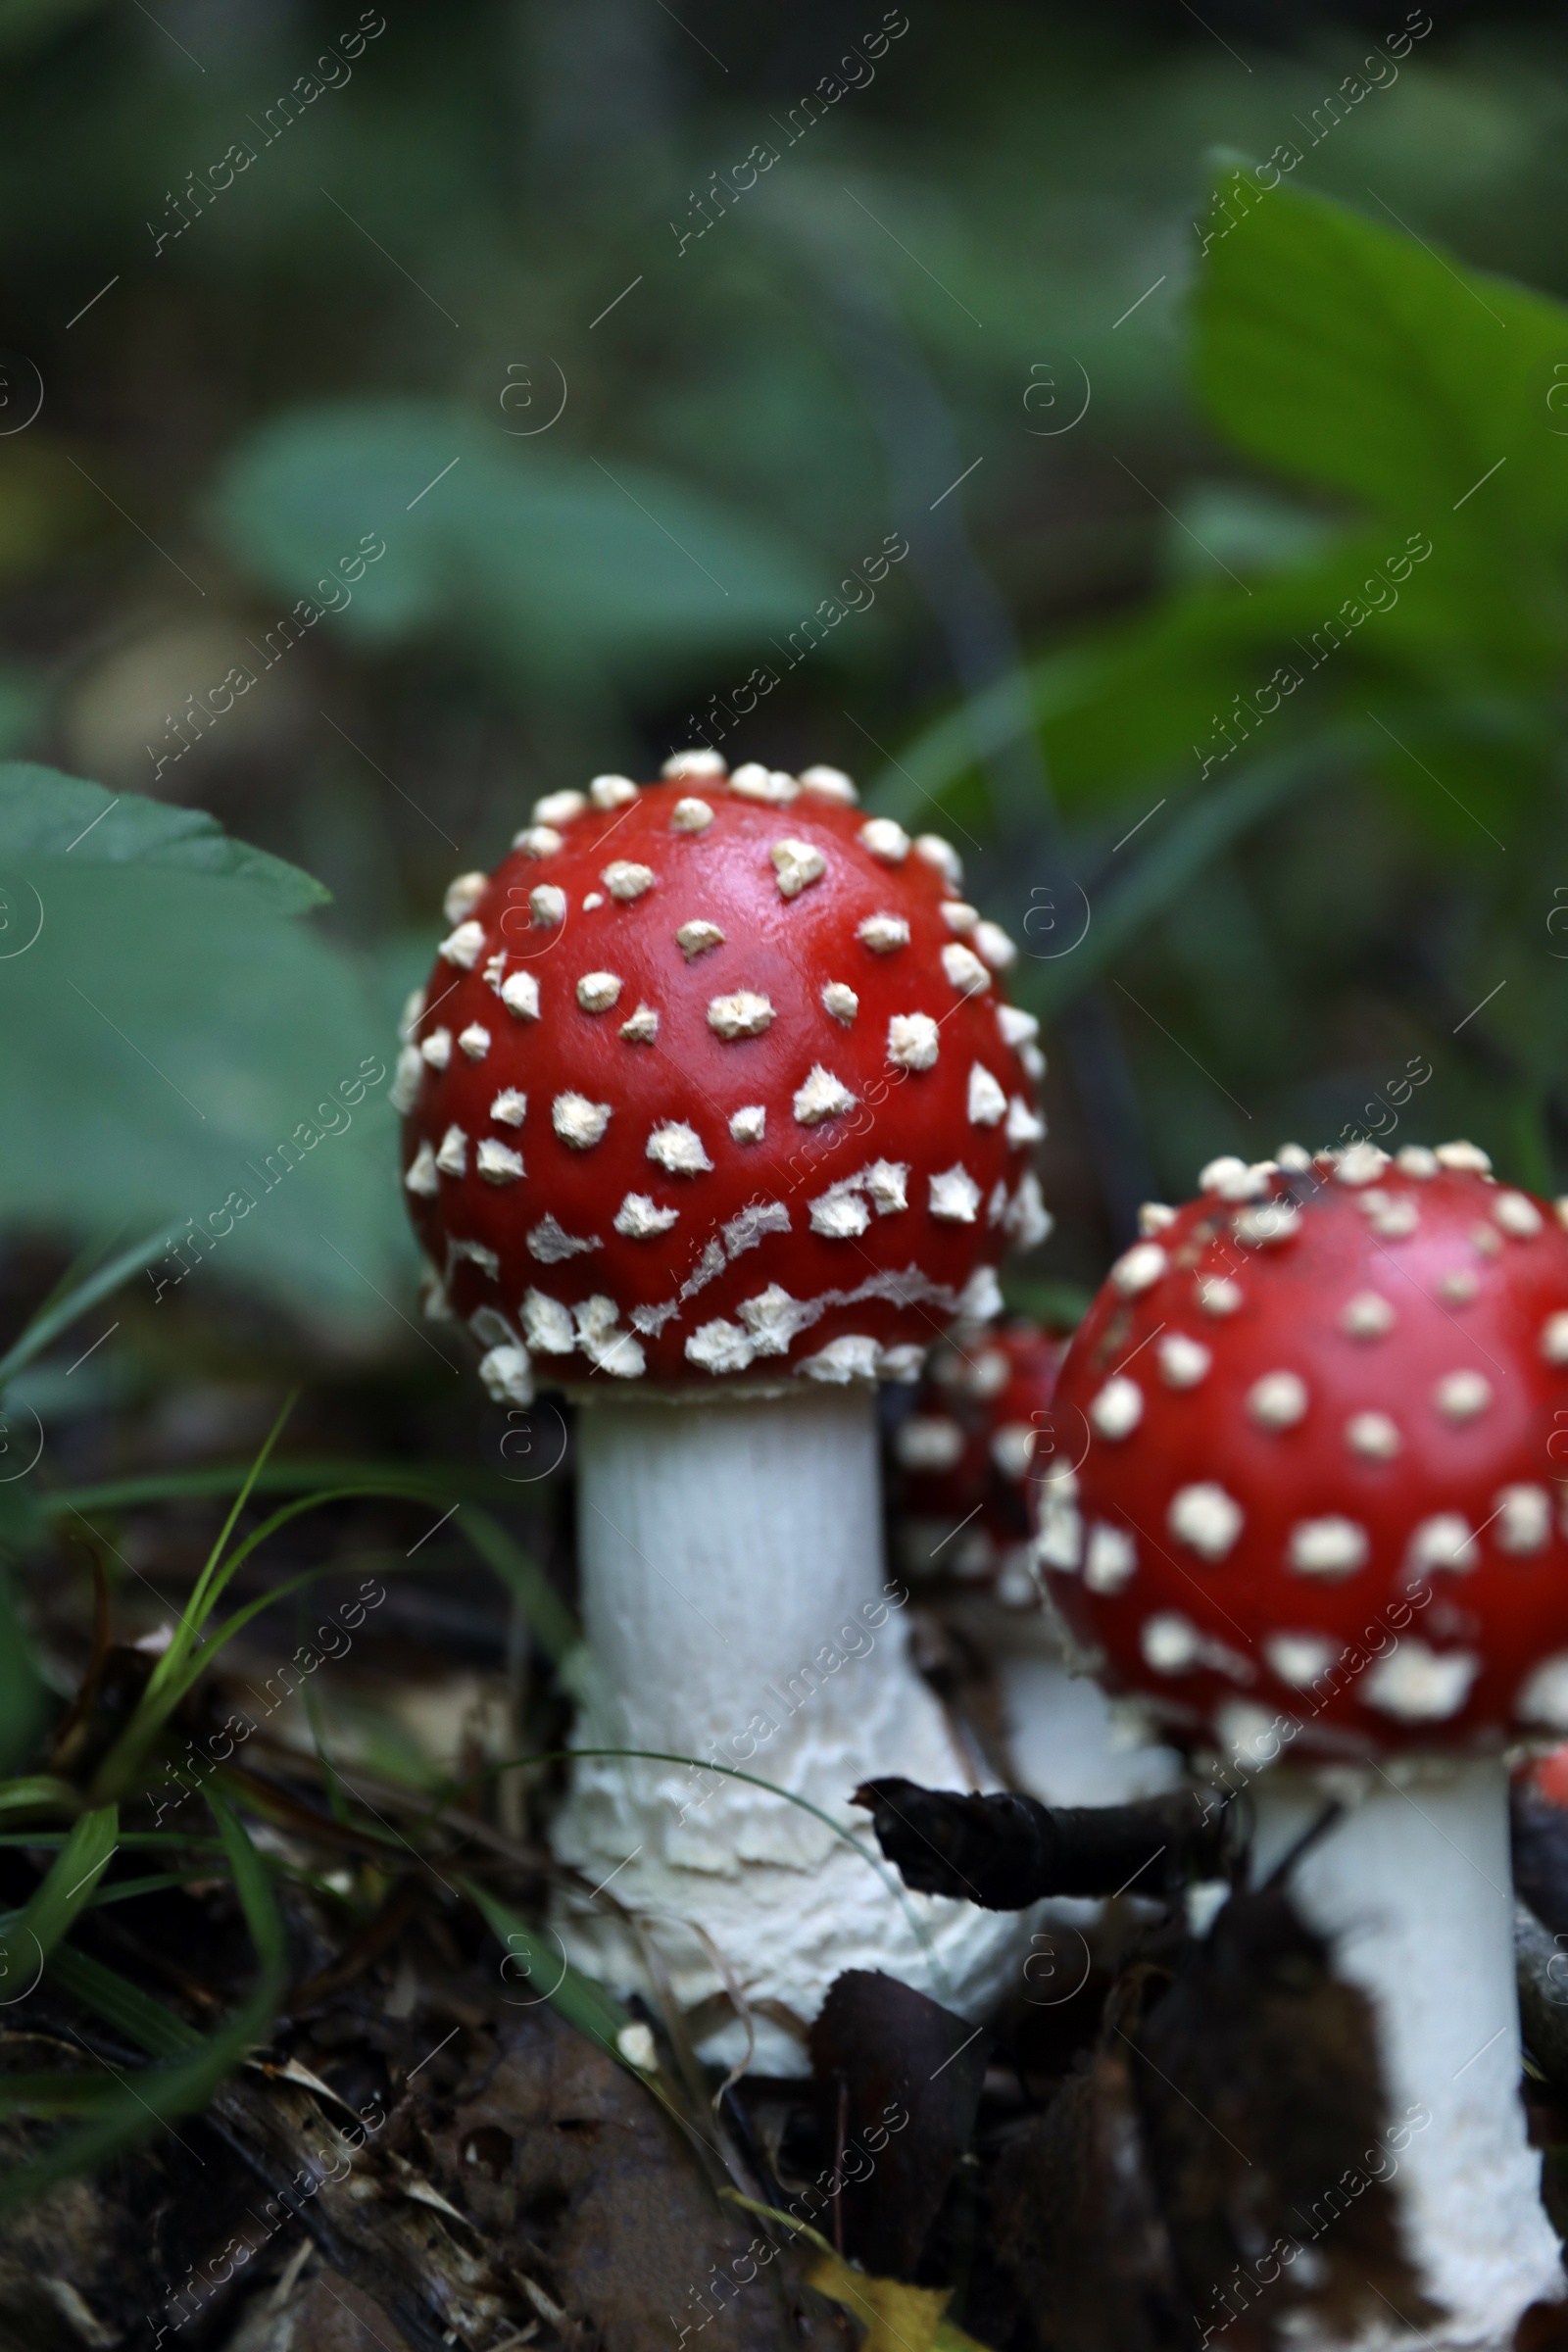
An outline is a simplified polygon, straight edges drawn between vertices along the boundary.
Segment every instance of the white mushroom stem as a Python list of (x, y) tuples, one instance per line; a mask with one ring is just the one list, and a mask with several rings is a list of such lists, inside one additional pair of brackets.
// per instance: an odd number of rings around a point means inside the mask
[[(875, 1868), (828, 1826), (839, 1823), (875, 1853), (867, 1818), (848, 1803), (860, 1781), (894, 1774), (949, 1789), (973, 1785), (938, 1703), (907, 1658), (906, 1591), (885, 1567), (875, 1403), (868, 1388), (803, 1388), (799, 1393), (672, 1402), (654, 1396), (588, 1404), (578, 1418), (581, 1602), (593, 1667), (575, 1738), (579, 1746), (632, 1746), (731, 1765), (808, 1800), (830, 1820), (741, 1781), (659, 1762), (581, 1756), (552, 1834), (555, 1851), (652, 1927), (682, 2004), (690, 2008), (734, 1984), (753, 2006), (762, 2071), (806, 2072), (804, 2047), (768, 2017), (768, 2004), (808, 2023), (835, 1975), (852, 1968), (883, 1968), (977, 2018), (1028, 1956), (1030, 1918), (893, 1890), (897, 1874)], [(571, 1958), (605, 1983), (648, 1988), (644, 1964), (611, 1904), (564, 1901), (556, 1920)], [(709, 2054), (738, 2057), (746, 2039), (733, 2026), (703, 2043)]]
[[(1367, 1991), (1376, 2010), (1393, 2136), (1395, 2180), (1407, 2248), (1427, 2291), (1449, 2315), (1417, 2336), (1391, 2332), (1390, 2342), (1474, 2348), (1511, 2345), (1518, 2317), (1531, 2302), (1563, 2295), (1561, 2249), (1539, 2201), (1541, 2157), (1529, 2147), (1521, 2096), (1506, 1771), (1499, 1761), (1421, 1759), (1370, 1770), (1360, 1801), (1303, 1859), (1292, 1878), (1292, 1893), (1307, 1922), (1332, 1939), (1338, 1973)], [(1296, 1769), (1276, 1766), (1257, 1781), (1257, 1875), (1264, 1875), (1324, 1808), (1322, 1783)], [(1326, 2181), (1323, 2213), (1335, 2211)]]
[(1015, 1617), (1005, 1629), (1005, 1643), (995, 1659), (1010, 1758), (1020, 1788), (1053, 1806), (1117, 1805), (1149, 1799), (1182, 1786), (1187, 1774), (1175, 1750), (1149, 1739), (1135, 1719), (1119, 1711), (1095, 1681), (1071, 1664), (1060, 1625), (1046, 1616)]

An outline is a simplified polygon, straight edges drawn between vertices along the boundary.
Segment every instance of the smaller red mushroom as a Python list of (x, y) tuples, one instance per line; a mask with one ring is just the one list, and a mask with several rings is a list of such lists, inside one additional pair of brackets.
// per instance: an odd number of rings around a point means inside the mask
[(990, 1656), (999, 1691), (1011, 1781), (1049, 1804), (1116, 1804), (1157, 1793), (1180, 1778), (1180, 1763), (1170, 1748), (1142, 1740), (1134, 1713), (1107, 1700), (1084, 1671), (1075, 1644), (1044, 1589), (1035, 1563), (1032, 1531), (1039, 1496), (1067, 1464), (1069, 1422), (1054, 1415), (1054, 1388), (1069, 1342), (1023, 1316), (991, 1328), (961, 1325), (932, 1352), (911, 1411), (898, 1420), (890, 1446), (899, 1472), (901, 1561), (915, 1585), (946, 1574), (958, 1581), (957, 1617)]
[(1505, 1746), (1568, 1729), (1568, 1549), (1554, 1463), (1568, 1410), (1568, 1242), (1562, 1210), (1492, 1179), (1487, 1154), (1464, 1143), (1387, 1154), (1369, 1144), (1313, 1155), (1292, 1145), (1261, 1164), (1221, 1157), (1202, 1171), (1200, 1200), (1150, 1215), (1148, 1235), (1115, 1264), (1065, 1360), (1056, 1395), (1094, 1433), (1074, 1478), (1056, 1483), (1043, 1511), (1038, 1552), (1056, 1601), (1113, 1689), (1141, 1693), (1172, 1734), (1255, 1771), (1259, 1860), (1279, 1852), (1333, 1793), (1350, 1808), (1299, 1866), (1297, 1896), (1377, 2006), (1392, 2095), (1419, 2120), (1402, 2160), (1404, 2223), (1432, 2293), (1451, 2314), (1434, 2339), (1446, 2346), (1505, 2343), (1528, 2303), (1564, 2292), (1558, 2246), (1538, 2201), (1540, 2160), (1525, 2143), (1514, 1986)]
[(1039, 1606), (1040, 1588), (1033, 1562), (1030, 1524), (1031, 1476), (1067, 1341), (1021, 1316), (991, 1327), (960, 1326), (932, 1351), (911, 1408), (895, 1426), (890, 1446), (901, 1476), (905, 1561), (913, 1576), (942, 1572), (985, 1586), (1004, 1607), (1026, 1609)]

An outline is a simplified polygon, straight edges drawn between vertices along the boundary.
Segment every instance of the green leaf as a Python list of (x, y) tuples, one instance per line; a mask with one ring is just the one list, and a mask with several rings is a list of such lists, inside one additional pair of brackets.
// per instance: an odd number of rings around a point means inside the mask
[[(484, 649), (503, 671), (523, 665), (536, 679), (632, 670), (651, 677), (668, 663), (724, 644), (750, 648), (812, 614), (825, 585), (787, 542), (680, 480), (628, 461), (575, 462), (486, 433), (459, 407), (384, 401), (299, 411), (266, 424), (227, 462), (212, 499), (215, 528), (239, 559), (282, 596), (339, 603), (342, 633), (377, 647), (440, 629)], [(362, 541), (383, 540), (386, 554), (349, 581)]]
[(1164, 535), (1164, 569), (1170, 581), (1215, 584), (1217, 565), (1247, 580), (1298, 568), (1325, 551), (1340, 534), (1339, 524), (1258, 486), (1222, 481), (1196, 481), (1178, 493), (1172, 502), (1169, 532)]
[[(1389, 220), (1373, 219), (1283, 183), (1264, 195), (1211, 248), (1200, 273), (1196, 303), (1198, 388), (1212, 416), (1236, 446), (1291, 478), (1331, 486), (1439, 538), (1477, 529), (1559, 542), (1568, 527), (1568, 469), (1551, 427), (1564, 422), (1546, 407), (1556, 362), (1568, 362), (1568, 310), (1533, 292), (1451, 260)], [(1453, 520), (1454, 506), (1499, 464), (1502, 469), (1459, 509), (1465, 521)]]
[[(1205, 261), (1195, 309), (1197, 381), (1217, 422), (1242, 451), (1320, 489), (1351, 494), (1374, 513), (1350, 534), (1244, 493), (1207, 491), (1187, 585), (1140, 617), (1049, 659), (1031, 672), (1030, 695), (1055, 785), (1065, 802), (1125, 792), (1134, 777), (1193, 780), (1229, 757), (1222, 725), (1242, 699), (1238, 748), (1247, 761), (1280, 735), (1326, 734), (1392, 693), (1426, 705), (1429, 724), (1451, 743), (1466, 706), (1491, 708), (1490, 730), (1460, 792), (1482, 820), (1537, 783), (1549, 743), (1530, 722), (1531, 700), (1557, 675), (1568, 637), (1568, 601), (1544, 546), (1568, 531), (1568, 474), (1547, 395), (1568, 412), (1568, 310), (1500, 281), (1464, 273), (1401, 231), (1283, 184), (1258, 200)], [(872, 787), (875, 806), (910, 822), (1007, 742), (1016, 722), (1014, 690), (1006, 681), (935, 720)], [(1436, 765), (1427, 776), (1381, 744), (1376, 762), (1438, 833), (1462, 838)], [(1300, 680), (1276, 717), (1254, 715), (1284, 666)], [(1506, 752), (1496, 740), (1500, 714), (1517, 738)]]
[[(1417, 691), (1446, 703), (1460, 694), (1527, 690), (1555, 666), (1555, 642), (1521, 605), (1518, 579), (1500, 575), (1473, 547), (1462, 564), (1446, 562), (1436, 541), (1392, 527), (1341, 540), (1307, 566), (1241, 588), (1207, 587), (1181, 592), (1144, 617), (1037, 670), (1031, 687), (1054, 776), (1065, 800), (1085, 800), (1175, 768), (1196, 786), (1211, 768), (1228, 772), (1274, 746), (1328, 732), (1347, 710), (1363, 721), (1369, 697)], [(1405, 545), (1410, 537), (1430, 551), (1417, 562)]]
[(1200, 794), (1191, 790), (1141, 858), (1103, 898), (1078, 950), (1058, 960), (1015, 967), (1013, 996), (1043, 1017), (1051, 1017), (1136, 943), (1210, 863), (1252, 827), (1295, 799), (1325, 781), (1369, 735), (1366, 729), (1313, 740), (1303, 749), (1256, 760), (1218, 786)]
[(117, 1848), (119, 1833), (118, 1806), (111, 1804), (82, 1815), (44, 1879), (18, 1917), (10, 1936), (21, 1952), (35, 1942), (40, 1958), (45, 1960), (67, 1933), (77, 1913), (84, 1907), (101, 1873)]
[[(1038, 663), (1029, 679), (1029, 700), (1058, 795), (1066, 805), (1122, 802), (1132, 789), (1180, 797), (1196, 812), (1195, 791), (1213, 768), (1209, 794), (1234, 785), (1246, 800), (1245, 772), (1284, 757), (1329, 765), (1351, 735), (1434, 834), (1477, 846), (1445, 784), (1459, 748), (1474, 733), (1478, 758), (1459, 794), (1485, 822), (1532, 787), (1551, 743), (1532, 701), (1560, 660), (1555, 638), (1523, 604), (1519, 568), (1475, 560), (1446, 566), (1438, 547), (1400, 581), (1377, 572), (1400, 552), (1396, 530), (1343, 539), (1304, 568), (1237, 588), (1207, 586), (1179, 590), (1143, 616)], [(875, 807), (905, 822), (928, 825), (1016, 728), (1017, 695), (994, 689), (943, 714), (913, 739), (871, 790)], [(1413, 700), (1446, 748), (1417, 766), (1367, 716), (1387, 710), (1396, 735), (1406, 735), (1398, 705)], [(1131, 852), (1137, 873), (1159, 871), (1154, 841)]]
[[(153, 1300), (219, 1268), (230, 1279), (260, 1279), (371, 1324), (414, 1261), (393, 1171), (393, 1113), (385, 1097), (394, 1043), (353, 964), (290, 910), (317, 894), (302, 875), (225, 839), (208, 819), (124, 795), (112, 808), (104, 794), (38, 768), (0, 768), (0, 1196), (11, 1219), (118, 1232), (164, 1223), (173, 1239), (145, 1279)], [(92, 806), (111, 812), (75, 841)]]
[(310, 875), (268, 853), (234, 839), (207, 812), (130, 794), (113, 795), (100, 786), (40, 765), (8, 761), (0, 766), (0, 868), (72, 858), (74, 866), (133, 864), (183, 873), (222, 877), (240, 883), (257, 904), (279, 912), (296, 912), (329, 902), (330, 894)]

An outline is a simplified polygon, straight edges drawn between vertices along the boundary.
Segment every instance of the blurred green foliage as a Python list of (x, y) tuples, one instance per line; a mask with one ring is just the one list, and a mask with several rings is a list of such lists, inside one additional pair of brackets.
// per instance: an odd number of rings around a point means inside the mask
[[(1016, 1299), (1068, 1321), (1123, 1234), (1114, 1169), (1180, 1199), (1203, 1158), (1373, 1129), (1401, 1141), (1468, 1131), (1528, 1184), (1568, 1184), (1564, 673), (1568, 661), (1568, 41), (1554, 17), (1454, 7), (1350, 87), (1369, 43), (1366, 12), (969, 6), (736, 11), (694, 0), (483, 0), (460, 7), (0, 1), (0, 1547), (34, 1573), (25, 1615), (0, 1586), (0, 1770), (23, 1767), (82, 1660), (39, 1602), (47, 1580), (129, 1617), (181, 1587), (180, 1533), (285, 1365), (312, 1390), (270, 1539), (341, 1486), (453, 1505), (390, 1565), (437, 1583), (471, 1546), (558, 1669), (574, 1645), (542, 1470), (522, 1475), (447, 1333), (419, 1323), (386, 1092), (403, 995), (427, 971), (445, 883), (499, 857), (534, 796), (614, 768), (644, 775), (706, 725), (730, 759), (847, 766), (871, 804), (960, 844), (971, 896), (1019, 939), (1010, 989), (1046, 1021), (1053, 1238), (1017, 1274)], [(206, 2039), (66, 1938), (115, 1822), (87, 1815), (28, 1913), (56, 1979), (158, 2062), (133, 2091), (53, 2076), (13, 2087), (19, 2111), (77, 2116), (78, 2128), (0, 2188), (1, 2208), (202, 2102), (270, 2018), (284, 1965), (266, 1870), (219, 1797), (215, 1814), (257, 1958), (254, 1982)], [(867, 610), (808, 629), (895, 530), (909, 544)], [(194, 1627), (165, 1656), (129, 1744), (139, 1755), (182, 1686)], [(70, 1811), (73, 1790), (42, 1776), (6, 1792), (12, 1813)], [(808, 119), (852, 37), (876, 66)], [(196, 1586), (195, 1621), (247, 1555), (250, 1534)], [(289, 1593), (333, 1568), (305, 1547), (276, 1563)], [(742, 713), (734, 688), (762, 670), (771, 688)], [(155, 1559), (136, 1510), (166, 1502)], [(507, 1942), (525, 1925), (478, 1895)]]
[[(62, 832), (0, 844), (14, 880), (46, 862), (52, 918), (36, 948), (0, 971), (21, 1022), (4, 1046), (17, 1102), (0, 1162), (13, 1223), (86, 1231), (202, 1213), (368, 1053), (390, 1058), (400, 991), (418, 977), (450, 873), (497, 856), (534, 794), (612, 767), (647, 773), (706, 710), (732, 759), (838, 760), (878, 804), (949, 829), (969, 860), (971, 893), (1021, 938), (1015, 991), (1054, 1022), (1092, 988), (1140, 1112), (1153, 1183), (1177, 1197), (1212, 1151), (1333, 1136), (1416, 1054), (1436, 1071), (1408, 1117), (1422, 1134), (1469, 1129), (1520, 1177), (1551, 1184), (1568, 1160), (1556, 931), (1567, 413), (1565, 178), (1568, 49), (1549, 19), (1452, 14), (1333, 105), (1369, 42), (1348, 16), (1303, 10), (1284, 28), (1240, 5), (1219, 27), (1010, 7), (917, 12), (808, 129), (800, 103), (881, 13), (664, 11), (652, 0), (527, 0), (380, 13), (283, 5), (168, 15), (32, 0), (0, 16), (0, 231), (13, 297), (0, 421), (0, 742), (122, 796), (77, 850), (61, 782)], [(290, 1304), (375, 1314), (384, 1347), (428, 1361), (376, 1297), (411, 1307), (385, 1115), (370, 1102), (225, 1239), (214, 1263)], [(1024, 1275), (1035, 1286), (1095, 1280), (1113, 1238), (1094, 1166), (1095, 1089), (1054, 1037), (1045, 1175), (1059, 1230)], [(331, 906), (287, 915), (234, 874), (102, 858), (139, 794), (217, 811), (225, 831), (323, 879)], [(876, 597), (792, 666), (787, 639), (895, 527), (912, 547)], [(755, 663), (778, 674), (754, 715), (712, 717)], [(1040, 909), (1080, 891), (1092, 917), (1077, 949)], [(1314, 650), (1348, 598), (1364, 612), (1330, 655)], [(237, 663), (255, 682), (221, 712), (213, 687)], [(1252, 165), (1285, 142), (1302, 157), (1284, 181)], [(1433, 550), (1395, 580), (1413, 534)]]
[[(771, 530), (745, 523), (679, 479), (629, 466), (600, 473), (536, 454), (525, 463), (493, 442), (463, 411), (381, 401), (287, 416), (268, 425), (232, 455), (214, 493), (216, 526), (240, 562), (286, 597), (313, 596), (343, 611), (345, 634), (373, 650), (444, 633), (485, 664), (502, 690), (591, 695), (620, 676), (655, 686), (670, 663), (685, 664), (693, 649), (747, 648), (812, 609), (817, 589), (807, 561)], [(390, 561), (350, 584), (332, 566), (381, 527), (389, 534)]]
[(227, 1259), (232, 1277), (264, 1280), (362, 1320), (381, 1286), (403, 1273), (401, 1205), (385, 1175), (395, 1149), (384, 1012), (350, 958), (297, 916), (327, 895), (296, 868), (228, 839), (210, 818), (37, 768), (0, 765), (0, 1081), (9, 1114), (0, 1125), (0, 1183), (13, 1217), (83, 1228), (169, 1225), (169, 1250), (145, 1269), (154, 1299)]

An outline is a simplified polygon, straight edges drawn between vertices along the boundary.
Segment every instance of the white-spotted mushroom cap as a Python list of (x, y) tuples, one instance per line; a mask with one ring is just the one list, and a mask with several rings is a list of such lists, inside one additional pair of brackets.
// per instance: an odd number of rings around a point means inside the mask
[(1346, 1758), (1402, 1746), (1478, 1752), (1568, 1731), (1568, 1529), (1562, 1499), (1568, 1443), (1568, 1233), (1557, 1210), (1493, 1179), (1485, 1153), (1464, 1144), (1386, 1155), (1371, 1145), (1312, 1155), (1289, 1146), (1272, 1162), (1211, 1161), (1201, 1192), (1117, 1264), (1075, 1339), (1058, 1381), (1055, 1417), (1085, 1430), (1083, 1456), (1041, 1530), (1036, 1558), (1078, 1639), (1103, 1654), (1112, 1686), (1144, 1694), (1178, 1737), (1224, 1750), (1245, 1723), (1264, 1736), (1268, 1757)]
[(932, 1351), (907, 1414), (898, 1421), (891, 1438), (901, 1562), (911, 1577), (946, 1575), (986, 1582), (1005, 1606), (1037, 1606), (1041, 1594), (1030, 1552), (1032, 1492), (1041, 1476), (1049, 1473), (1057, 1451), (1051, 1410), (1055, 1381), (1068, 1343), (1026, 1318), (1014, 1317), (993, 1327), (962, 1324)]
[(517, 1396), (531, 1376), (576, 1385), (604, 1377), (702, 1390), (716, 1382), (913, 1378), (924, 1350), (957, 1317), (995, 1314), (1001, 1303), (993, 1268), (1007, 1247), (1032, 1247), (1050, 1227), (1031, 1161), (1043, 1128), (1034, 1108), (1035, 1022), (1005, 1004), (994, 960), (954, 976), (945, 916), (957, 859), (860, 810), (839, 770), (727, 772), (713, 756), (678, 755), (662, 781), (636, 791), (547, 794), (482, 892), (466, 876), (398, 1076), (408, 1206), (447, 1301), (486, 1345), (485, 1376), (498, 1395)]

